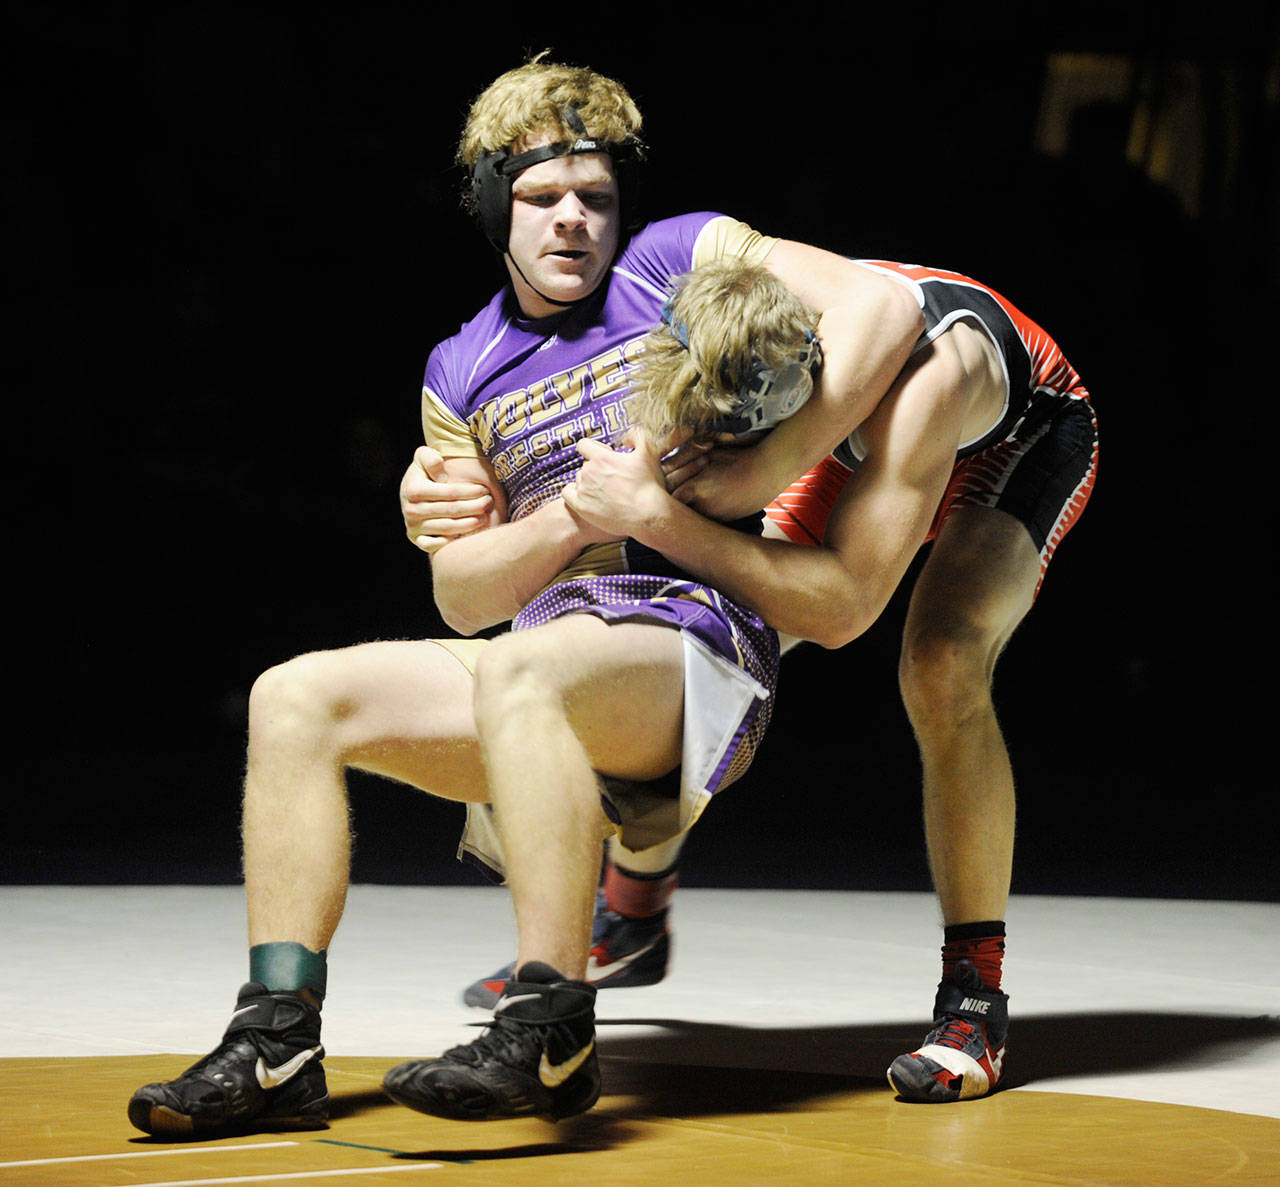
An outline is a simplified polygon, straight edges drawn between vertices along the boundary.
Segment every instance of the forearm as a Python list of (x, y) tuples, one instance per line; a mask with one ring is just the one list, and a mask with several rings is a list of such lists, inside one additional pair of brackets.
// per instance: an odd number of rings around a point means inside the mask
[(832, 549), (802, 546), (786, 541), (749, 535), (705, 517), (671, 498), (632, 532), (635, 538), (732, 600), (760, 614), (777, 631), (829, 647), (839, 647), (867, 629), (879, 615), (893, 589), (881, 582), (860, 580)]
[(475, 534), (453, 540), (433, 554), (432, 565), (435, 602), (446, 624), (463, 635), (470, 635), (485, 628), (511, 619), (546, 585), (578, 556), (584, 547), (601, 538), (573, 516), (560, 499), (555, 499), (519, 521), (504, 523)]

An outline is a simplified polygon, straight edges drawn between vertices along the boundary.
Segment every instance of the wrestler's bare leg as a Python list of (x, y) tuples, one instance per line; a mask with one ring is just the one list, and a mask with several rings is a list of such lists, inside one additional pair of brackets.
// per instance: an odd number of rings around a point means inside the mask
[(1015, 792), (1009, 757), (995, 714), (990, 691), (997, 658), (1032, 603), (1040, 574), (1038, 554), (1023, 524), (1002, 511), (980, 508), (960, 508), (944, 523), (911, 597), (900, 663), (900, 687), (921, 753), (924, 782), (924, 818), (929, 861), (945, 924), (1003, 920), (1010, 886), (1015, 822)]
[(250, 697), (248, 762), (243, 805), (243, 839), (250, 945), (293, 940), (316, 952), (327, 948), (342, 915), (349, 876), (350, 838), (344, 768), (351, 766), (382, 774), (454, 800), (488, 798), (472, 714), (473, 677), (451, 653), (429, 641), (376, 642), (335, 651), (302, 655), (262, 674)]
[[(627, 850), (616, 835), (609, 838), (607, 845), (609, 859), (615, 864), (630, 872), (644, 874), (656, 874), (668, 871), (677, 864), (686, 838), (683, 834), (661, 844), (639, 851)], [(767, 537), (778, 539), (788, 538), (773, 521), (766, 519), (761, 533)], [(779, 635), (780, 650), (785, 653), (793, 649), (803, 641), (793, 636)]]
[(474, 710), (516, 913), (519, 940), (518, 963), (544, 961), (572, 979), (585, 976), (604, 822), (596, 773), (641, 780), (657, 778), (679, 765), (683, 730), (683, 651), (679, 631), (646, 624), (608, 624), (589, 615), (574, 614), (534, 629), (502, 636), (485, 649), (477, 666)]
[(473, 678), (451, 653), (431, 642), (388, 642), (301, 656), (268, 671), (256, 682), (250, 698), (250, 738), (243, 811), (243, 842), (250, 936), (250, 980), (243, 985), (222, 1043), (174, 1080), (143, 1085), (129, 1100), (130, 1121), (145, 1132), (179, 1137), (220, 1136), (255, 1128), (316, 1128), (326, 1123), (329, 1101), (322, 1063), (320, 1008), (324, 993), (324, 956), (343, 912), (349, 877), (350, 840), (344, 772), (350, 766), (368, 769), (455, 798), (483, 798), (485, 788), (471, 705)]

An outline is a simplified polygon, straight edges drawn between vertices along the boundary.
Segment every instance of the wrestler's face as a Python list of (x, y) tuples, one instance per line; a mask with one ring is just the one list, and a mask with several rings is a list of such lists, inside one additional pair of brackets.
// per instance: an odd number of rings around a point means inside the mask
[[(605, 153), (587, 153), (549, 159), (523, 171), (513, 180), (511, 221), (507, 264), (522, 312), (531, 317), (544, 317), (562, 309), (543, 297), (571, 303), (588, 296), (600, 285), (612, 263), (619, 239), (619, 194), (611, 158)], [(520, 145), (521, 151), (547, 142), (544, 136)]]

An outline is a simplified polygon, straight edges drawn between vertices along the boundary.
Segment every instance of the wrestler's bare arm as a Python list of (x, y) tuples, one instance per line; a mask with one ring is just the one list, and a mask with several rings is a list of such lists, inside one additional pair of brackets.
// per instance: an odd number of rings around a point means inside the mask
[[(442, 616), (449, 627), (466, 636), (510, 619), (588, 546), (613, 537), (580, 519), (557, 497), (527, 516), (454, 539), (431, 556), (435, 601)], [(489, 465), (480, 458), (444, 458), (445, 482), (482, 485), (499, 506), (506, 507), (502, 488)]]
[(402, 478), (399, 491), (402, 515), (408, 540), (423, 551), (432, 554), (451, 538), (468, 534), (502, 522), (505, 518), (505, 504), (497, 503), (487, 485), (477, 482), (448, 482), (444, 456), (433, 447), (424, 445), (417, 449)]
[[(825, 359), (822, 379), (806, 406), (774, 431), (763, 445), (734, 458), (722, 457), (717, 460), (733, 472), (722, 481), (695, 479), (685, 484), (683, 497), (714, 518), (731, 519), (758, 510), (820, 460), (872, 412), (902, 368), (923, 328), (923, 317), (908, 287), (828, 251), (783, 239), (773, 246), (764, 263), (812, 308), (823, 312), (819, 325)], [(486, 514), (473, 491), (462, 494), (440, 483), (417, 483), (415, 506), (405, 509), (406, 529), (417, 545), (432, 553), (447, 541), (487, 526), (479, 519)], [(410, 512), (421, 518), (411, 523)]]
[(868, 453), (834, 507), (823, 546), (811, 547), (775, 539), (747, 536), (701, 515), (667, 493), (652, 455), (640, 448), (634, 454), (616, 453), (593, 441), (580, 446), (588, 461), (564, 499), (583, 517), (612, 531), (627, 533), (763, 617), (780, 632), (831, 647), (841, 646), (867, 629), (881, 613), (925, 537), (948, 480), (973, 395), (983, 387), (959, 352), (945, 339), (917, 355), (861, 430)]
[(783, 240), (774, 245), (764, 262), (809, 307), (822, 312), (818, 328), (824, 351), (823, 376), (806, 404), (755, 448), (719, 459), (729, 471), (719, 483), (698, 477), (686, 486), (684, 498), (706, 514), (725, 521), (759, 510), (824, 457), (872, 413), (903, 368), (925, 325), (912, 289), (841, 256), (805, 244)]

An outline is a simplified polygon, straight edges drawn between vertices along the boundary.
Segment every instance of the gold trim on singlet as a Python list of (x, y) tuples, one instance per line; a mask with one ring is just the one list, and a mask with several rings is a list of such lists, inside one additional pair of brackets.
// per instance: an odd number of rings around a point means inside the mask
[(481, 457), (478, 443), (469, 426), (450, 409), (425, 385), (422, 390), (422, 422), (425, 441), (446, 457)]
[(727, 216), (718, 216), (706, 224), (699, 233), (694, 248), (691, 268), (696, 268), (713, 260), (726, 256), (739, 257), (748, 264), (760, 265), (778, 240), (761, 234), (745, 223)]
[(610, 542), (590, 546), (585, 550), (549, 584), (553, 585), (564, 581), (588, 577), (617, 575), (629, 572), (621, 542)]
[(470, 638), (433, 639), (429, 641), (450, 652), (466, 669), (470, 674), (474, 676), (480, 654), (491, 640), (485, 638)]

